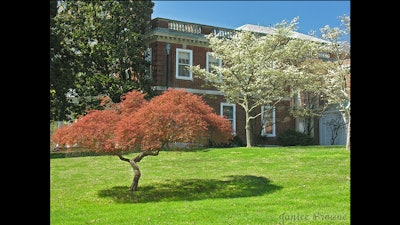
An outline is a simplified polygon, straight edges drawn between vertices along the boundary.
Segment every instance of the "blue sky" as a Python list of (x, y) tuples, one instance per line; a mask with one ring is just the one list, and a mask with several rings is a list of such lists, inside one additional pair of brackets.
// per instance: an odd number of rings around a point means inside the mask
[(350, 1), (153, 1), (154, 3), (152, 18), (158, 17), (183, 21), (233, 29), (246, 24), (252, 24), (264, 26), (272, 26), (279, 23), (283, 20), (290, 21), (295, 17), (299, 16), (298, 32), (308, 34), (311, 30), (315, 31), (317, 36), (320, 37), (320, 29), (326, 25), (333, 27), (340, 27), (341, 23), (338, 17), (346, 14), (351, 16), (350, 11)]

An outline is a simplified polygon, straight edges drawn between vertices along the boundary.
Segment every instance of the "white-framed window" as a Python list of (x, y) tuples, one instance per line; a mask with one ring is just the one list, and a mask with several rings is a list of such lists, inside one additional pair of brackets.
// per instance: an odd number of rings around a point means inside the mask
[(220, 103), (220, 115), (227, 118), (231, 123), (233, 132), (236, 133), (236, 105), (234, 104), (224, 103)]
[(193, 60), (193, 54), (192, 50), (185, 49), (181, 49), (177, 48), (176, 51), (176, 78), (179, 79), (192, 80), (193, 78), (192, 72), (191, 70), (186, 67), (188, 66), (192, 66)]
[(218, 67), (222, 67), (222, 60), (220, 59), (218, 59), (212, 56), (211, 52), (207, 52), (206, 55), (206, 71), (211, 72), (215, 71), (214, 70), (212, 67), (212, 65), (214, 65)]
[(301, 96), (300, 91), (297, 91), (294, 95), (293, 93), (292, 107), (295, 109), (301, 108), (302, 106), (302, 100)]
[(267, 106), (262, 106), (261, 109), (262, 110), (261, 119), (262, 128), (261, 132), (261, 136), (271, 137), (275, 137), (276, 135), (276, 122), (275, 111), (275, 107)]

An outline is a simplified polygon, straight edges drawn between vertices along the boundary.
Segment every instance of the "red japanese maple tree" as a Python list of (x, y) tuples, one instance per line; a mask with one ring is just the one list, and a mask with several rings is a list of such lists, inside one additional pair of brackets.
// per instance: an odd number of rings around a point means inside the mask
[[(144, 95), (136, 91), (129, 92), (125, 95), (120, 103), (114, 104), (107, 103), (107, 109), (90, 111), (86, 115), (79, 118), (69, 126), (60, 127), (52, 136), (52, 140), (60, 145), (76, 145), (94, 150), (116, 155), (122, 160), (130, 163), (135, 173), (130, 189), (136, 192), (141, 173), (137, 164), (146, 156), (157, 156), (161, 150), (170, 148), (171, 143), (179, 143), (189, 146), (205, 146), (210, 142), (217, 143), (227, 143), (232, 137), (231, 125), (228, 120), (214, 113), (213, 109), (204, 102), (200, 96), (189, 93), (183, 90), (169, 89), (160, 95), (153, 98), (149, 101), (145, 100)], [(140, 150), (139, 154), (130, 159), (123, 156), (123, 154), (134, 150)]]

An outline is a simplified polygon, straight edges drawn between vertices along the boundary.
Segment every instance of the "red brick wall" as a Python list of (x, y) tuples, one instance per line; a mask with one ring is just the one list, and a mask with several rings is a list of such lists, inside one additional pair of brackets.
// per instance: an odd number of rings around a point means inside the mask
[[(169, 62), (168, 69), (168, 87), (178, 87), (198, 89), (204, 89), (204, 81), (193, 74), (193, 80), (188, 80), (176, 79), (176, 48), (192, 50), (193, 54), (193, 65), (200, 65), (202, 69), (206, 67), (206, 52), (211, 50), (208, 48), (188, 45), (184, 48), (182, 44), (176, 44), (170, 43), (171, 48), (170, 53), (168, 57)], [(162, 86), (166, 85), (166, 68), (167, 57), (165, 49), (166, 43), (164, 42), (153, 42), (149, 46), (152, 50), (153, 64), (152, 68), (153, 80), (155, 81), (154, 85)], [(211, 89), (209, 86), (207, 89)], [(216, 90), (215, 88), (212, 89)]]
[[(204, 86), (204, 81), (193, 75), (193, 80), (186, 80), (176, 79), (175, 71), (176, 67), (176, 48), (181, 48), (193, 50), (193, 65), (198, 65), (202, 68), (206, 68), (206, 51), (212, 51), (208, 48), (189, 45), (185, 47), (181, 44), (176, 44), (170, 43), (171, 47), (169, 58), (168, 83), (168, 87), (178, 87), (196, 89), (213, 89), (209, 87), (205, 88)], [(153, 68), (153, 75), (154, 85), (159, 86), (165, 86), (166, 61), (165, 42), (154, 42), (148, 46), (152, 48)], [(277, 136), (288, 129), (294, 129), (295, 125), (294, 120), (289, 115), (288, 107), (290, 107), (290, 101), (284, 101), (276, 107), (276, 132)], [(260, 137), (261, 129), (261, 118), (259, 117), (252, 121), (253, 138), (253, 144), (269, 144), (273, 145), (277, 143), (276, 137)], [(241, 140), (246, 144), (245, 121), (245, 113), (241, 106), (236, 105), (236, 133)], [(216, 114), (220, 115), (220, 102), (226, 102), (225, 97), (218, 95), (202, 95), (205, 102), (209, 105), (214, 108)], [(256, 113), (260, 112), (259, 108)]]

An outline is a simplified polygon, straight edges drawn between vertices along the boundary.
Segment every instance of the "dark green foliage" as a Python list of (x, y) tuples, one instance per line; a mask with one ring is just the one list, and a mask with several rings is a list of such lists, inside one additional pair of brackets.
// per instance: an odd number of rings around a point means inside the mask
[(303, 146), (313, 145), (313, 138), (306, 134), (290, 129), (281, 134), (277, 137), (278, 143), (283, 146), (294, 146), (298, 145)]
[(246, 146), (242, 139), (237, 135), (236, 135), (228, 142), (230, 143), (224, 144), (216, 144), (210, 141), (208, 145), (208, 147), (242, 147)]
[[(115, 102), (119, 102), (122, 95), (132, 90), (149, 91), (148, 95), (152, 96), (151, 88), (147, 87), (150, 83), (146, 77), (150, 64), (145, 58), (145, 53), (147, 49), (145, 42), (145, 34), (149, 26), (154, 4), (151, 0), (137, 1), (130, 0), (120, 1), (105, 1), (96, 0), (92, 1), (57, 1), (59, 5), (55, 5), (55, 1), (50, 1), (50, 88), (51, 120), (67, 120), (69, 115), (82, 115), (87, 109), (98, 109), (99, 97), (107, 95)], [(69, 90), (74, 90), (74, 104), (71, 104), (71, 98), (65, 97)]]
[(246, 146), (246, 145), (241, 138), (237, 135), (231, 140), (231, 141), (229, 145), (232, 147), (242, 147)]
[(65, 94), (69, 88), (73, 87), (73, 67), (69, 66), (67, 63), (74, 60), (74, 56), (63, 47), (62, 42), (64, 36), (62, 34), (57, 28), (56, 18), (57, 14), (57, 1), (51, 0), (50, 3), (50, 56), (49, 60), (50, 64), (50, 120), (67, 120), (68, 109), (70, 105)]
[(64, 152), (50, 152), (50, 158), (63, 158), (76, 157), (93, 156), (101, 155), (105, 155), (104, 153), (90, 152), (91, 151), (76, 152), (74, 151), (68, 152), (62, 151)]

